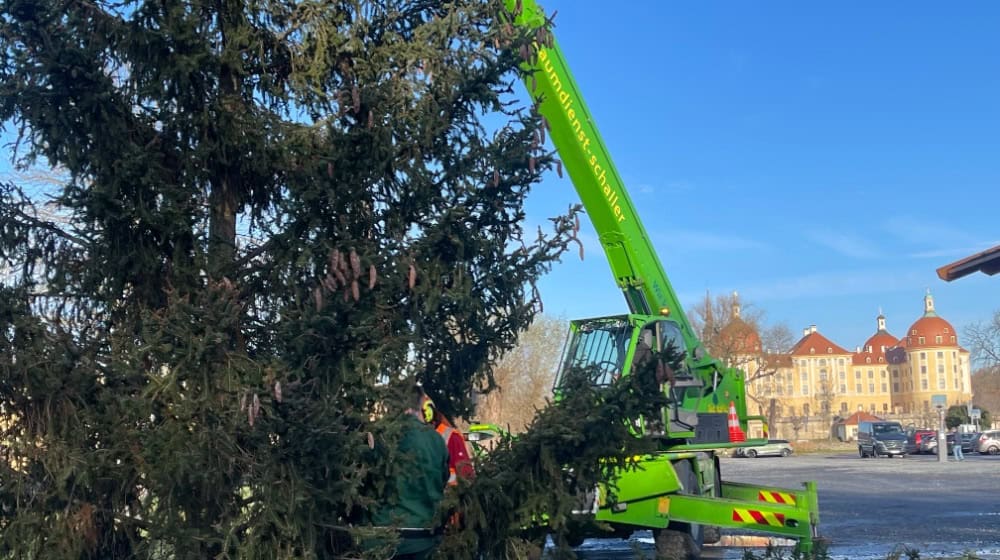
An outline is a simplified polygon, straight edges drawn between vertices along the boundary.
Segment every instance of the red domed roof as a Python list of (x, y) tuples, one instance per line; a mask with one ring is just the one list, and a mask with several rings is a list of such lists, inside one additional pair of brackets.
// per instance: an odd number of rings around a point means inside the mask
[(739, 317), (734, 317), (720, 332), (718, 336), (718, 342), (720, 346), (724, 347), (726, 352), (733, 354), (753, 354), (761, 352), (761, 340), (755, 328)]
[(937, 315), (926, 315), (919, 319), (906, 332), (906, 346), (910, 348), (952, 346), (958, 346), (957, 334), (953, 326), (946, 320)]
[(876, 353), (882, 352), (886, 349), (896, 345), (900, 341), (886, 331), (879, 331), (867, 340), (863, 346), (863, 350), (867, 350)]
[(853, 364), (860, 365), (875, 363), (884, 363), (886, 356), (886, 350), (895, 347), (899, 342), (896, 338), (884, 330), (879, 330), (865, 342), (860, 352), (856, 353), (853, 357)]

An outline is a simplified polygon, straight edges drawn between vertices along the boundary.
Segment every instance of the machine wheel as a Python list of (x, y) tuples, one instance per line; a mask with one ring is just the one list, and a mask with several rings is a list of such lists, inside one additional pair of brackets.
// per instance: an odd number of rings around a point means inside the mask
[(791, 451), (787, 449), (783, 449), (785, 450), (782, 450), (781, 455), (783, 457), (787, 457), (791, 455)]
[(991, 446), (987, 449), (987, 453), (990, 455), (995, 455), (1000, 454), (1000, 447), (996, 446)]
[(753, 449), (749, 449), (745, 451), (745, 455), (750, 458), (756, 458), (757, 456), (757, 451)]
[(867, 457), (863, 449), (864, 448), (860, 446), (858, 447), (859, 457), (862, 458), (862, 459)]
[[(704, 534), (702, 525), (682, 522), (671, 522), (666, 529), (654, 529), (653, 534), (656, 552), (656, 558), (660, 560), (697, 560), (700, 556), (702, 544), (704, 543)], [(697, 477), (689, 461), (680, 461), (674, 464), (675, 471), (684, 488), (680, 493), (687, 494), (697, 494), (697, 481)]]

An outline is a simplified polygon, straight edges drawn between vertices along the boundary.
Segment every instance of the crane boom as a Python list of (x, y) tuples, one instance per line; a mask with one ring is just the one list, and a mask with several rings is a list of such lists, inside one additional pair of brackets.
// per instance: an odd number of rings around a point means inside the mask
[[(549, 135), (595, 229), (617, 285), (622, 290), (631, 313), (668, 316), (680, 327), (687, 350), (696, 363), (692, 364), (695, 368), (713, 367), (721, 370), (720, 365), (707, 354), (700, 339), (688, 320), (622, 180), (554, 36), (533, 50), (536, 60), (525, 66), (533, 71), (526, 83), (539, 111), (549, 123)], [(521, 7), (515, 18), (515, 24), (540, 28), (545, 22), (544, 11), (532, 0), (507, 0), (508, 8), (514, 11)]]
[[(570, 330), (556, 383), (572, 372), (585, 371), (595, 385), (609, 385), (633, 371), (645, 371), (671, 347), (683, 354), (682, 371), (672, 372), (660, 386), (667, 404), (655, 416), (635, 419), (636, 436), (655, 438), (657, 452), (637, 458), (638, 468), (617, 471), (614, 502), (602, 499), (608, 489), (599, 490), (591, 512), (579, 520), (580, 536), (606, 535), (608, 525), (620, 536), (641, 527), (653, 530), (657, 551), (672, 557), (678, 546), (697, 551), (708, 536), (703, 527), (739, 529), (797, 538), (800, 550), (809, 553), (818, 534), (818, 503), (815, 483), (807, 482), (801, 491), (722, 481), (717, 448), (764, 443), (763, 439), (744, 440), (749, 421), (761, 421), (767, 438), (766, 420), (746, 415), (746, 390), (743, 373), (711, 357), (689, 323), (557, 43), (547, 32), (549, 26), (543, 11), (534, 0), (503, 0), (516, 26), (536, 33), (536, 39), (523, 65), (527, 87), (541, 115), (547, 120), (550, 137), (595, 228), (617, 284), (625, 296), (630, 314), (570, 321)], [(783, 496), (780, 504), (770, 497)]]

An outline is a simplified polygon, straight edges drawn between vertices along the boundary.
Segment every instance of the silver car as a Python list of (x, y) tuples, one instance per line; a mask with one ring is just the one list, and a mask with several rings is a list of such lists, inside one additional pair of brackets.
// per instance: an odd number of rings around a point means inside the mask
[(973, 448), (980, 453), (984, 454), (995, 455), (1000, 454), (1000, 430), (987, 430), (978, 435), (978, 439), (973, 442)]
[(753, 458), (761, 456), (778, 456), (787, 457), (793, 453), (793, 446), (786, 440), (769, 440), (766, 444), (749, 447), (741, 447), (736, 449), (735, 456)]

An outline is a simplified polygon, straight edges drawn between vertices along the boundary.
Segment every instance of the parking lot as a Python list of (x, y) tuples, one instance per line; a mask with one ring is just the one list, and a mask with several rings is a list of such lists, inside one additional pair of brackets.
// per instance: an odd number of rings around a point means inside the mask
[[(982, 559), (1000, 559), (1000, 457), (967, 453), (964, 462), (938, 462), (937, 456), (917, 455), (898, 458), (860, 459), (856, 451), (760, 458), (722, 458), (723, 479), (781, 486), (796, 486), (801, 481), (814, 480), (818, 483), (821, 521), (820, 532), (830, 543), (831, 557), (839, 559), (883, 559), (899, 545), (919, 549), (921, 558), (957, 557), (966, 552), (972, 552)], [(583, 548), (583, 559), (632, 558), (637, 548), (652, 557), (651, 537), (639, 533), (629, 542), (586, 542)], [(742, 548), (716, 549), (706, 547), (705, 558), (741, 558)]]
[(897, 545), (901, 544), (922, 550), (924, 558), (933, 553), (958, 553), (972, 551), (1000, 556), (1000, 457), (968, 453), (964, 462), (941, 462), (934, 455), (913, 455), (900, 458), (862, 459), (855, 453), (813, 454), (783, 458), (723, 459), (722, 472), (725, 479), (787, 485), (789, 481), (816, 480), (818, 484), (821, 516), (820, 532), (831, 541), (832, 549), (846, 554), (853, 550), (871, 552), (882, 558)]

